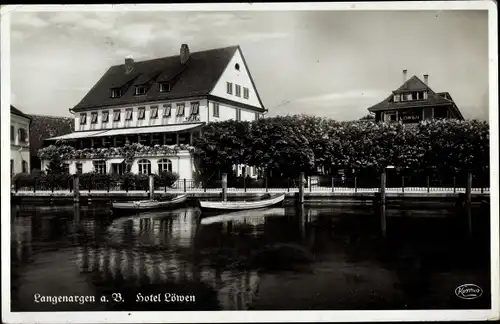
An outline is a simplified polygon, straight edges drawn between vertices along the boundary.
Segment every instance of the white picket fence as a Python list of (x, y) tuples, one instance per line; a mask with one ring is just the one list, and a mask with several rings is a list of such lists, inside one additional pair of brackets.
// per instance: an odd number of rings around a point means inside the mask
[[(442, 194), (465, 193), (467, 188), (423, 187), (407, 187), (403, 188), (386, 188), (386, 193), (417, 193)], [(303, 189), (305, 193), (353, 193), (375, 193), (381, 190), (378, 188), (358, 188), (336, 187), (332, 189), (331, 187), (315, 187)], [(274, 193), (288, 193), (286, 192), (294, 193), (299, 192), (298, 188), (246, 188), (228, 188), (229, 193), (234, 192), (241, 193), (245, 192), (252, 193), (263, 193), (267, 192)], [(62, 195), (68, 195), (73, 193), (69, 190), (38, 190), (34, 191), (21, 188), (18, 191), (12, 190), (13, 195), (24, 196)], [(222, 188), (185, 188), (171, 189), (167, 188), (166, 192), (170, 193), (222, 193)], [(145, 190), (110, 190), (109, 194), (118, 193), (125, 193), (138, 194), (148, 192)], [(489, 194), (491, 188), (472, 188), (471, 192), (475, 194), (484, 193)], [(91, 190), (90, 194), (107, 194), (108, 190)], [(161, 193), (166, 191), (163, 187), (155, 188), (155, 192)], [(89, 193), (89, 190), (80, 190), (80, 193), (85, 194)]]

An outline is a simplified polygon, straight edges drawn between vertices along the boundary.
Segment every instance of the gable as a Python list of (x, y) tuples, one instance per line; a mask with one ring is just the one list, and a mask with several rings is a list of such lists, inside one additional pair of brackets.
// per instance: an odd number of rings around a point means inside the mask
[(417, 76), (412, 76), (412, 77), (396, 90), (395, 89), (394, 93), (400, 93), (408, 91), (432, 91), (432, 89), (418, 78)]
[[(229, 62), (213, 89), (211, 90), (210, 95), (223, 98), (229, 100), (248, 105), (262, 109), (264, 108), (257, 90), (252, 78), (248, 67), (244, 59), (241, 49), (238, 48)], [(232, 83), (232, 94), (227, 94), (227, 82)], [(249, 89), (249, 99), (244, 98), (244, 88)], [(236, 85), (239, 85), (241, 90), (240, 97), (236, 96)], [(236, 68), (237, 65), (239, 69)]]

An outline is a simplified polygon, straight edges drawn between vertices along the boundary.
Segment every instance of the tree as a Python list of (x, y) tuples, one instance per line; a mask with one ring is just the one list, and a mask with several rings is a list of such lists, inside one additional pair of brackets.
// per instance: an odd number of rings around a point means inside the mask
[(364, 116), (359, 119), (361, 121), (366, 120), (370, 121), (374, 121), (375, 120), (375, 116), (372, 115), (372, 114), (368, 114)]

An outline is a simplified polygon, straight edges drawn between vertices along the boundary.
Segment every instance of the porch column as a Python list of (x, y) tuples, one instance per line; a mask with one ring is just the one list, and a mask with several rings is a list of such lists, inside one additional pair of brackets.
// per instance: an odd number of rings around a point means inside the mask
[(192, 147), (193, 144), (193, 133), (191, 132), (189, 132), (189, 136), (190, 136), (189, 142)]
[(92, 137), (90, 140), (90, 147), (93, 148), (94, 146), (94, 140)]
[(176, 145), (179, 145), (179, 133), (176, 133)]
[(130, 144), (129, 138), (127, 134), (125, 137), (125, 142), (126, 144)]
[(113, 147), (116, 147), (116, 136), (113, 136)]

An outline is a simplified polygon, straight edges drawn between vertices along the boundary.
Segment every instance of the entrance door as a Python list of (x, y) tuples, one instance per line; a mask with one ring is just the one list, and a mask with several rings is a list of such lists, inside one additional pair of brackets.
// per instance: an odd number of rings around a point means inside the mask
[(112, 163), (111, 165), (112, 173), (114, 174), (123, 175), (124, 171), (124, 164), (122, 163)]

